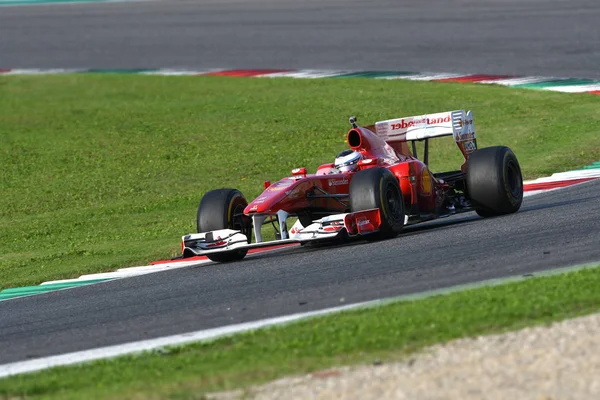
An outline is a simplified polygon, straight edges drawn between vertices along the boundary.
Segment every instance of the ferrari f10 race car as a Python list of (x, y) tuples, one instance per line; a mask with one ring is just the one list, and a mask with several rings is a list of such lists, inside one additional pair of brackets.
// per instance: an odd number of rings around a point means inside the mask
[[(362, 238), (373, 240), (389, 238), (398, 234), (404, 226), (472, 210), (484, 218), (519, 211), (523, 197), (523, 186), (521, 170), (516, 155), (506, 146), (497, 146), (478, 149), (471, 111), (458, 110), (446, 112), (387, 120), (363, 127), (358, 125), (355, 117), (350, 118), (351, 128), (347, 134), (347, 142), (350, 149), (339, 154), (334, 163), (320, 165), (315, 174), (308, 174), (305, 168), (293, 169), (292, 175), (272, 184), (265, 182), (265, 189), (261, 195), (249, 203), (237, 189), (219, 189), (210, 191), (201, 198), (197, 213), (197, 233), (185, 235), (182, 239), (182, 257), (205, 255), (213, 261), (224, 262), (239, 260), (245, 257), (249, 249), (296, 242), (302, 243), (340, 238)], [(442, 136), (452, 136), (464, 158), (460, 169), (448, 172), (432, 173), (428, 167), (429, 139)], [(264, 224), (273, 224), (277, 240), (263, 241), (261, 229)], [(423, 159), (417, 159), (416, 141), (423, 141)], [(287, 222), (290, 217), (298, 218), (289, 230)]]

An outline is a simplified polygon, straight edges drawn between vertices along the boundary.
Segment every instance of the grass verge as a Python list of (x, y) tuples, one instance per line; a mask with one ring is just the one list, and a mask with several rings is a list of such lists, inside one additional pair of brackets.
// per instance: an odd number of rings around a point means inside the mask
[[(581, 166), (600, 159), (600, 97), (474, 85), (356, 79), (297, 80), (289, 79), (240, 79), (216, 77), (174, 77), (89, 74), (85, 75), (0, 77), (0, 285), (0, 289), (106, 271), (172, 257), (178, 253), (180, 236), (194, 231), (196, 207), (203, 193), (218, 187), (236, 187), (252, 199), (261, 192), (264, 179), (274, 181), (289, 174), (291, 168), (304, 166), (313, 172), (319, 164), (332, 161), (336, 153), (345, 148), (345, 135), (348, 129), (347, 117), (356, 114), (364, 125), (383, 119), (463, 108), (473, 110), (480, 146), (509, 145), (519, 157), (525, 176), (530, 178)], [(435, 171), (456, 169), (461, 158), (450, 138), (432, 142), (432, 166)]]
[(204, 393), (241, 387), (274, 379), (286, 375), (303, 373), (339, 365), (398, 360), (426, 346), (457, 338), (512, 330), (527, 326), (541, 324), (595, 312), (600, 308), (600, 267), (497, 286), (480, 288), (421, 300), (393, 303), (372, 309), (350, 311), (279, 327), (256, 331), (210, 342), (172, 348), (165, 351), (130, 356), (80, 366), (62, 367), (33, 374), (15, 376), (0, 380), (0, 398), (95, 399), (130, 398), (135, 399), (184, 399), (201, 398)]

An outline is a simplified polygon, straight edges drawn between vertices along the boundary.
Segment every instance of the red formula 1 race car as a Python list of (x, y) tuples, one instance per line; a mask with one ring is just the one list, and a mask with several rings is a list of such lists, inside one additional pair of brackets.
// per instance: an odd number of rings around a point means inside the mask
[[(447, 216), (461, 212), (474, 211), (483, 217), (513, 213), (519, 210), (523, 196), (522, 174), (516, 156), (508, 147), (498, 146), (478, 149), (471, 111), (458, 110), (447, 112), (388, 120), (364, 127), (358, 126), (354, 117), (349, 119), (352, 126), (347, 135), (349, 149), (339, 154), (334, 163), (321, 165), (314, 174), (308, 174), (305, 168), (294, 169), (291, 176), (272, 184), (265, 182), (265, 190), (260, 196), (248, 204), (243, 195), (236, 189), (218, 189), (206, 193), (200, 203), (197, 215), (198, 233), (182, 236), (183, 257), (205, 255), (214, 261), (226, 262), (242, 259), (250, 248), (270, 246), (293, 242), (308, 242), (342, 237), (349, 238), (381, 239), (396, 236), (404, 226)], [(457, 171), (433, 173), (428, 169), (428, 140), (432, 138), (452, 135), (465, 161)], [(277, 240), (263, 241), (261, 229), (264, 224), (273, 224)], [(423, 160), (417, 159), (415, 141), (424, 141)], [(288, 231), (288, 217), (298, 217), (296, 221)]]

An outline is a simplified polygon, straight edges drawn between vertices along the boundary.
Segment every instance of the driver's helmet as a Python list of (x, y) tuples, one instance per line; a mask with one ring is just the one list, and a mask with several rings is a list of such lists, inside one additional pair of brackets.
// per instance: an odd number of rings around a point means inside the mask
[(334, 162), (334, 166), (338, 171), (343, 172), (347, 172), (356, 170), (358, 166), (358, 162), (363, 158), (361, 153), (356, 151), (348, 150), (344, 150), (337, 155)]

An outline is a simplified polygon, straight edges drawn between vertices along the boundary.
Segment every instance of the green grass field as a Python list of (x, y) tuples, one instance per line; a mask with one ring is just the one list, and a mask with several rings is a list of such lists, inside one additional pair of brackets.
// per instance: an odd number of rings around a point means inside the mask
[(42, 398), (49, 399), (201, 399), (204, 393), (241, 387), (274, 379), (285, 375), (305, 373), (334, 366), (378, 361), (389, 362), (402, 359), (425, 346), (457, 338), (512, 330), (599, 311), (600, 303), (600, 267), (559, 275), (528, 280), (523, 282), (476, 289), (415, 301), (394, 303), (375, 308), (347, 312), (221, 339), (215, 341), (168, 349), (164, 351), (129, 356), (80, 366), (62, 367), (33, 374), (20, 375), (0, 380), (0, 399)]
[[(510, 146), (518, 156), (527, 179), (581, 166), (600, 159), (600, 96), (574, 95), (479, 85), (357, 79), (296, 80), (290, 79), (244, 79), (209, 77), (172, 77), (116, 75), (67, 75), (55, 76), (0, 77), (0, 289), (32, 284), (135, 265), (178, 255), (180, 236), (194, 231), (196, 207), (204, 191), (220, 187), (236, 187), (252, 199), (261, 192), (264, 179), (274, 181), (289, 174), (291, 168), (304, 166), (313, 172), (320, 163), (331, 162), (337, 152), (344, 149), (349, 115), (357, 115), (364, 126), (379, 120), (462, 108), (473, 110), (479, 145), (486, 146), (501, 144)], [(432, 170), (456, 169), (461, 158), (450, 138), (432, 142)]]

